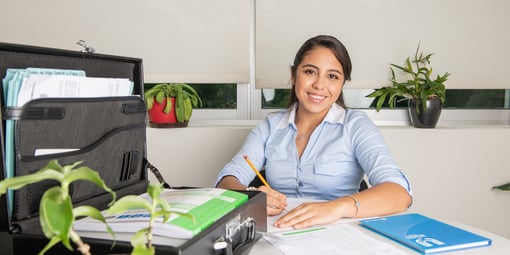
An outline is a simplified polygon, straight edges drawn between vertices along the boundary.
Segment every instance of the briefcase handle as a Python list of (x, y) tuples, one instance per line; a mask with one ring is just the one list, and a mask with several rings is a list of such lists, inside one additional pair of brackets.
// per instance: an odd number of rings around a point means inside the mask
[(168, 184), (161, 174), (157, 168), (153, 165), (145, 158), (144, 157), (144, 161), (146, 166), (154, 175), (161, 184), (163, 184), (163, 187), (167, 189), (171, 189), (172, 187), (172, 186)]

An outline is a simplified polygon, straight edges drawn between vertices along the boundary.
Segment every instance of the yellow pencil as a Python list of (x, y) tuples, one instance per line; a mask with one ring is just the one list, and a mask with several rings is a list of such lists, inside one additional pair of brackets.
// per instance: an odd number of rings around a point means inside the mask
[(251, 168), (256, 174), (258, 177), (267, 188), (271, 189), (270, 185), (269, 185), (265, 179), (260, 173), (257, 169), (253, 164), (246, 154), (243, 154), (243, 158), (244, 158)]

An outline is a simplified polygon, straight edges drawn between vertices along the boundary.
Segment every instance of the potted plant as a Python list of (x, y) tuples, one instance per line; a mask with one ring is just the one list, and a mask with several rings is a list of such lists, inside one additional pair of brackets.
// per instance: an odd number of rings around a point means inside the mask
[(145, 91), (145, 99), (147, 106), (149, 117), (149, 122), (152, 127), (186, 127), (192, 114), (192, 108), (195, 107), (202, 106), (202, 100), (194, 88), (187, 84), (181, 83), (161, 83)]
[[(71, 165), (61, 166), (57, 160), (52, 160), (44, 167), (35, 173), (26, 175), (8, 178), (0, 181), (0, 195), (5, 194), (9, 188), (14, 190), (22, 188), (27, 185), (47, 180), (54, 180), (60, 183), (60, 186), (54, 186), (45, 191), (40, 201), (39, 212), (39, 219), (42, 230), (45, 236), (50, 240), (39, 254), (43, 254), (55, 245), (61, 242), (67, 249), (72, 250), (71, 241), (76, 245), (77, 249), (83, 254), (90, 254), (90, 246), (82, 241), (80, 237), (73, 229), (73, 224), (77, 217), (88, 216), (106, 224), (105, 218), (100, 211), (93, 207), (84, 205), (74, 208), (69, 191), (72, 182), (82, 180), (91, 182), (97, 185), (112, 195), (112, 201), (110, 204), (114, 202), (116, 198), (116, 193), (107, 186), (96, 171), (84, 166), (76, 167), (82, 163), (78, 162)], [(108, 232), (113, 236), (113, 231), (107, 226)]]
[[(392, 75), (391, 79), (392, 85), (376, 89), (365, 97), (374, 98), (376, 101), (376, 109), (378, 112), (386, 101), (391, 108), (393, 108), (398, 100), (408, 100), (408, 109), (413, 126), (420, 128), (434, 128), (438, 121), (445, 98), (446, 89), (445, 84), (450, 74), (447, 72), (442, 75), (438, 75), (434, 80), (432, 77), (432, 69), (430, 66), (430, 59), (433, 54), (425, 54), (419, 51), (420, 45), (418, 44), (413, 60), (409, 57), (406, 59), (405, 66), (401, 66), (394, 64), (390, 64), (390, 68)], [(409, 77), (406, 81), (398, 81), (394, 68), (399, 70)]]

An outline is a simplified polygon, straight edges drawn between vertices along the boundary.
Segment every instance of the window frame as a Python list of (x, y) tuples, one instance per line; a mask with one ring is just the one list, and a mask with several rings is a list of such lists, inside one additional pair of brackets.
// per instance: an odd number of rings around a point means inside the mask
[[(191, 124), (196, 123), (202, 125), (215, 125), (219, 123), (226, 124), (232, 123), (236, 125), (252, 124), (264, 119), (267, 114), (279, 110), (277, 109), (262, 109), (261, 101), (261, 89), (257, 89), (252, 85), (248, 83), (237, 84), (237, 109), (194, 109)], [(439, 121), (439, 125), (506, 125), (510, 123), (510, 109), (443, 109)], [(361, 109), (353, 108), (366, 113), (377, 125), (388, 126), (410, 126), (409, 116), (406, 109), (382, 109), (378, 112), (374, 109)]]

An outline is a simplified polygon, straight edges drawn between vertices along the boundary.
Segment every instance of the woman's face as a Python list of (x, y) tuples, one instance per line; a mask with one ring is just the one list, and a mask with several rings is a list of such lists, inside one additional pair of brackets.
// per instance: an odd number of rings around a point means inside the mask
[(345, 80), (342, 66), (330, 49), (322, 47), (317, 47), (306, 53), (301, 63), (297, 67), (294, 80), (296, 96), (299, 102), (299, 110), (304, 111), (308, 114), (321, 114), (325, 115), (332, 105), (339, 98)]

